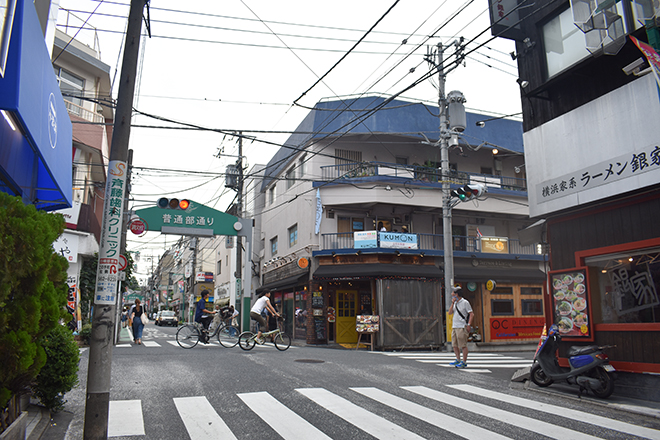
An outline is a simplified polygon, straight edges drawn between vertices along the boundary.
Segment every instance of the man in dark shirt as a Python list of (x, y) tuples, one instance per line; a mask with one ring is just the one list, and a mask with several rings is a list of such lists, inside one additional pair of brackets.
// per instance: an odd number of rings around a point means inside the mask
[(208, 328), (213, 318), (212, 316), (217, 312), (206, 309), (206, 300), (209, 295), (209, 290), (204, 290), (201, 294), (201, 299), (197, 303), (195, 315), (195, 322), (201, 323), (203, 327), (203, 335), (202, 342), (207, 343), (209, 338), (208, 333)]

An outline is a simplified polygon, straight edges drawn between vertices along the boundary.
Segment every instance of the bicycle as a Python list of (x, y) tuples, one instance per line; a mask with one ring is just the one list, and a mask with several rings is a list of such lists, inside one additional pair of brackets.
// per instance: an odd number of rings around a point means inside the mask
[(240, 334), (238, 338), (238, 344), (242, 350), (250, 351), (256, 344), (264, 345), (267, 337), (271, 337), (276, 348), (281, 351), (287, 350), (291, 344), (291, 338), (281, 329), (284, 318), (282, 317), (278, 317), (278, 328), (269, 332), (263, 332), (261, 338), (257, 338), (257, 334), (249, 331), (246, 331)]
[[(179, 346), (185, 349), (189, 349), (194, 347), (200, 342), (202, 342), (202, 328), (200, 324), (195, 322), (196, 323), (183, 325), (176, 333), (176, 340)], [(238, 344), (239, 331), (234, 327), (222, 321), (222, 324), (218, 325), (208, 337), (209, 340), (217, 335), (218, 341), (223, 347), (232, 348)]]

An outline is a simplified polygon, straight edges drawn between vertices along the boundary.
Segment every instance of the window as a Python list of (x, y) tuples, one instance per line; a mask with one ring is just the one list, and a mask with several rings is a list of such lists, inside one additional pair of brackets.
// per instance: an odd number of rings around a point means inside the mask
[(540, 287), (521, 287), (521, 295), (541, 295), (542, 293), (542, 288)]
[(67, 106), (69, 111), (77, 115), (81, 115), (83, 100), (78, 96), (82, 96), (85, 82), (84, 79), (78, 77), (58, 67), (54, 67), (54, 69), (60, 89), (63, 95), (74, 95), (72, 96), (64, 96), (65, 100), (75, 104), (75, 106)]
[(306, 156), (304, 156), (300, 159), (298, 169), (299, 170), (298, 174), (300, 179), (301, 179), (305, 176), (305, 172), (306, 160), (307, 160)]
[(601, 307), (602, 323), (660, 323), (660, 255), (660, 247), (618, 253), (594, 256), (585, 259), (586, 263), (595, 275), (589, 283), (592, 308)]
[(480, 172), (480, 174), (489, 175), (493, 175), (493, 172), (492, 167), (481, 167)]
[(286, 188), (287, 190), (291, 188), (294, 185), (295, 181), (295, 168), (291, 167), (285, 174)]
[(270, 240), (271, 248), (271, 256), (273, 256), (277, 255), (278, 249), (278, 237), (276, 236)]
[(298, 234), (297, 224), (288, 229), (289, 243), (289, 247), (293, 247), (297, 244)]
[(271, 205), (274, 203), (276, 195), (276, 186), (274, 185), (269, 189), (268, 193), (268, 197), (269, 205)]
[(491, 313), (494, 316), (514, 315), (513, 300), (509, 299), (491, 299)]
[(396, 164), (403, 165), (408, 165), (408, 157), (396, 156), (395, 160), (396, 162)]
[(222, 266), (222, 261), (221, 259), (217, 261), (217, 275), (220, 275), (222, 272), (221, 268)]
[(511, 287), (497, 287), (490, 293), (493, 294), (513, 294), (513, 288)]
[(543, 315), (543, 309), (542, 300), (538, 299), (522, 299), (521, 301), (522, 311), (522, 315)]
[(586, 48), (585, 34), (575, 25), (570, 7), (564, 11), (543, 26), (543, 39), (546, 57), (546, 61), (548, 73), (548, 77), (552, 77), (570, 67), (591, 54)]

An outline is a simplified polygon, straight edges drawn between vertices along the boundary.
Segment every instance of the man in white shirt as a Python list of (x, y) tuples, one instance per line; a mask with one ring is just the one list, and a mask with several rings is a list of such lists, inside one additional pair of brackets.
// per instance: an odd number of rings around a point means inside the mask
[(262, 329), (268, 329), (268, 325), (265, 319), (261, 314), (264, 309), (268, 309), (271, 313), (277, 316), (281, 316), (273, 307), (270, 302), (271, 292), (266, 292), (257, 300), (253, 306), (250, 311), (250, 315), (251, 319), (257, 321), (259, 324), (259, 328), (257, 336), (257, 340), (261, 343), (262, 339)]
[[(452, 344), (454, 352), (456, 356), (456, 360), (449, 364), (458, 368), (466, 368), (468, 352), (467, 341), (474, 315), (470, 302), (462, 297), (462, 290), (460, 287), (453, 290), (452, 295), (452, 304), (447, 314), (453, 315), (452, 326)], [(462, 350), (463, 359), (461, 362), (460, 355)]]

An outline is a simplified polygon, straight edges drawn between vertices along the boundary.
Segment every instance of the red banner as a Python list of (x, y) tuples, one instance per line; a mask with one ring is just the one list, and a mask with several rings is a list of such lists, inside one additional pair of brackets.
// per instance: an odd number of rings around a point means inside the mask
[(491, 340), (518, 339), (538, 339), (542, 333), (545, 322), (545, 317), (540, 317), (536, 318), (490, 318), (490, 336)]

